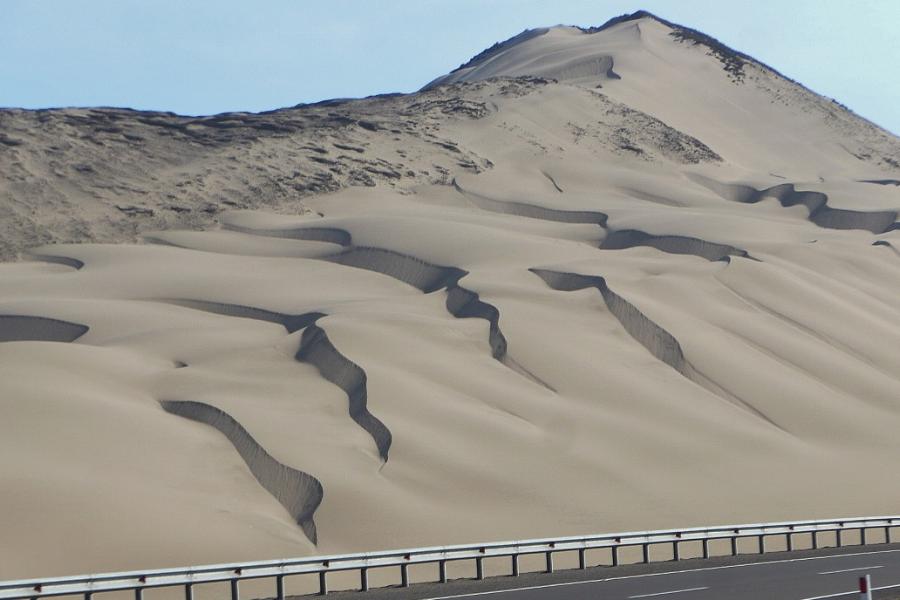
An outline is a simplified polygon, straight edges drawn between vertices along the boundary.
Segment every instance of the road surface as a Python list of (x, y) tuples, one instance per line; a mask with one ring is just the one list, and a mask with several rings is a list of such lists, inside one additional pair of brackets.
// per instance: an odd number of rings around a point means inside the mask
[[(404, 589), (382, 589), (363, 595), (352, 593), (359, 600), (467, 600), (795, 600), (858, 599), (858, 577), (867, 574), (871, 575), (875, 599), (900, 598), (900, 547), (896, 545), (871, 546), (757, 556), (661, 563), (615, 568), (597, 568), (586, 571), (564, 571), (550, 575), (531, 574), (517, 578), (507, 577), (490, 578), (480, 582), (468, 580), (446, 584), (423, 584)], [(336, 600), (345, 594), (333, 594)], [(650, 568), (653, 572), (639, 572)]]

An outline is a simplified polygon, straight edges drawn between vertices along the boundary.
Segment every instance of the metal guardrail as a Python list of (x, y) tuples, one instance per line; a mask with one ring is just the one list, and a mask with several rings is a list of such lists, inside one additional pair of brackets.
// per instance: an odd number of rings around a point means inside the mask
[(360, 571), (360, 591), (369, 590), (368, 571), (374, 568), (399, 567), (402, 587), (409, 586), (408, 566), (437, 562), (440, 582), (448, 581), (446, 565), (451, 561), (471, 560), (475, 562), (477, 580), (484, 578), (483, 560), (487, 558), (511, 557), (511, 575), (519, 575), (519, 556), (544, 553), (546, 560), (546, 573), (554, 570), (553, 555), (562, 552), (577, 552), (579, 569), (586, 568), (586, 550), (609, 547), (612, 566), (619, 565), (619, 549), (626, 547), (641, 547), (643, 563), (650, 563), (649, 547), (660, 544), (671, 544), (673, 560), (680, 560), (680, 544), (700, 541), (704, 559), (710, 556), (709, 541), (730, 539), (730, 555), (738, 555), (738, 538), (758, 538), (758, 553), (764, 553), (766, 536), (785, 536), (787, 551), (793, 550), (795, 535), (810, 534), (811, 548), (819, 548), (819, 533), (834, 532), (836, 545), (842, 547), (844, 531), (860, 531), (860, 545), (867, 545), (866, 531), (874, 529), (884, 529), (884, 543), (891, 542), (891, 528), (900, 526), (900, 516), (887, 516), (738, 525), (620, 533), (411, 549), (203, 566), (0, 582), (0, 600), (37, 599), (50, 596), (81, 595), (88, 600), (96, 593), (133, 590), (136, 600), (142, 600), (144, 589), (183, 586), (186, 600), (193, 600), (193, 586), (204, 583), (230, 582), (231, 600), (240, 600), (239, 581), (274, 577), (277, 600), (285, 600), (284, 577), (306, 574), (318, 574), (320, 595), (328, 593), (327, 573), (341, 571)]

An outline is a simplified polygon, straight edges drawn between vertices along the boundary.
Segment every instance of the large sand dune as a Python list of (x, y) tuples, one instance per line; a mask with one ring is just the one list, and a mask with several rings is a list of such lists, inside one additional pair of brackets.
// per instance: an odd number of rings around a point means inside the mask
[(490, 49), (420, 93), (321, 103), (266, 113), (192, 118), (114, 109), (0, 110), (0, 249), (8, 261), (0, 265), (0, 579), (656, 527), (896, 512), (900, 478), (893, 476), (900, 443), (900, 139), (766, 67), (690, 30), (639, 14), (593, 29), (558, 27), (530, 31)]

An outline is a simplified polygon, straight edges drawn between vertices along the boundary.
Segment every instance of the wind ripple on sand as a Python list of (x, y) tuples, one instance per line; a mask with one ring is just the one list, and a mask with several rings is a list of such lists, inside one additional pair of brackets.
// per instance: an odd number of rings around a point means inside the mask
[(285, 465), (274, 458), (261, 446), (243, 426), (227, 413), (220, 409), (204, 403), (189, 401), (160, 400), (163, 409), (170, 413), (209, 425), (220, 431), (233, 445), (259, 483), (264, 488), (284, 506), (313, 544), (317, 544), (317, 534), (313, 515), (323, 499), (324, 492), (321, 483), (312, 475)]

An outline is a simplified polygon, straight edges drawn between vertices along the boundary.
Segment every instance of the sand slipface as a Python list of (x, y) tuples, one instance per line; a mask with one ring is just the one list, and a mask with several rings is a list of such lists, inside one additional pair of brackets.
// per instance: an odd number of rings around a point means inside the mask
[(900, 484), (893, 476), (900, 424), (900, 139), (704, 35), (641, 13), (592, 28), (557, 27), (531, 30), (486, 51), (418, 93), (322, 103), (266, 113), (191, 117), (115, 109), (3, 110), (0, 188), (0, 385), (0, 579), (96, 572), (636, 529), (892, 513)]

